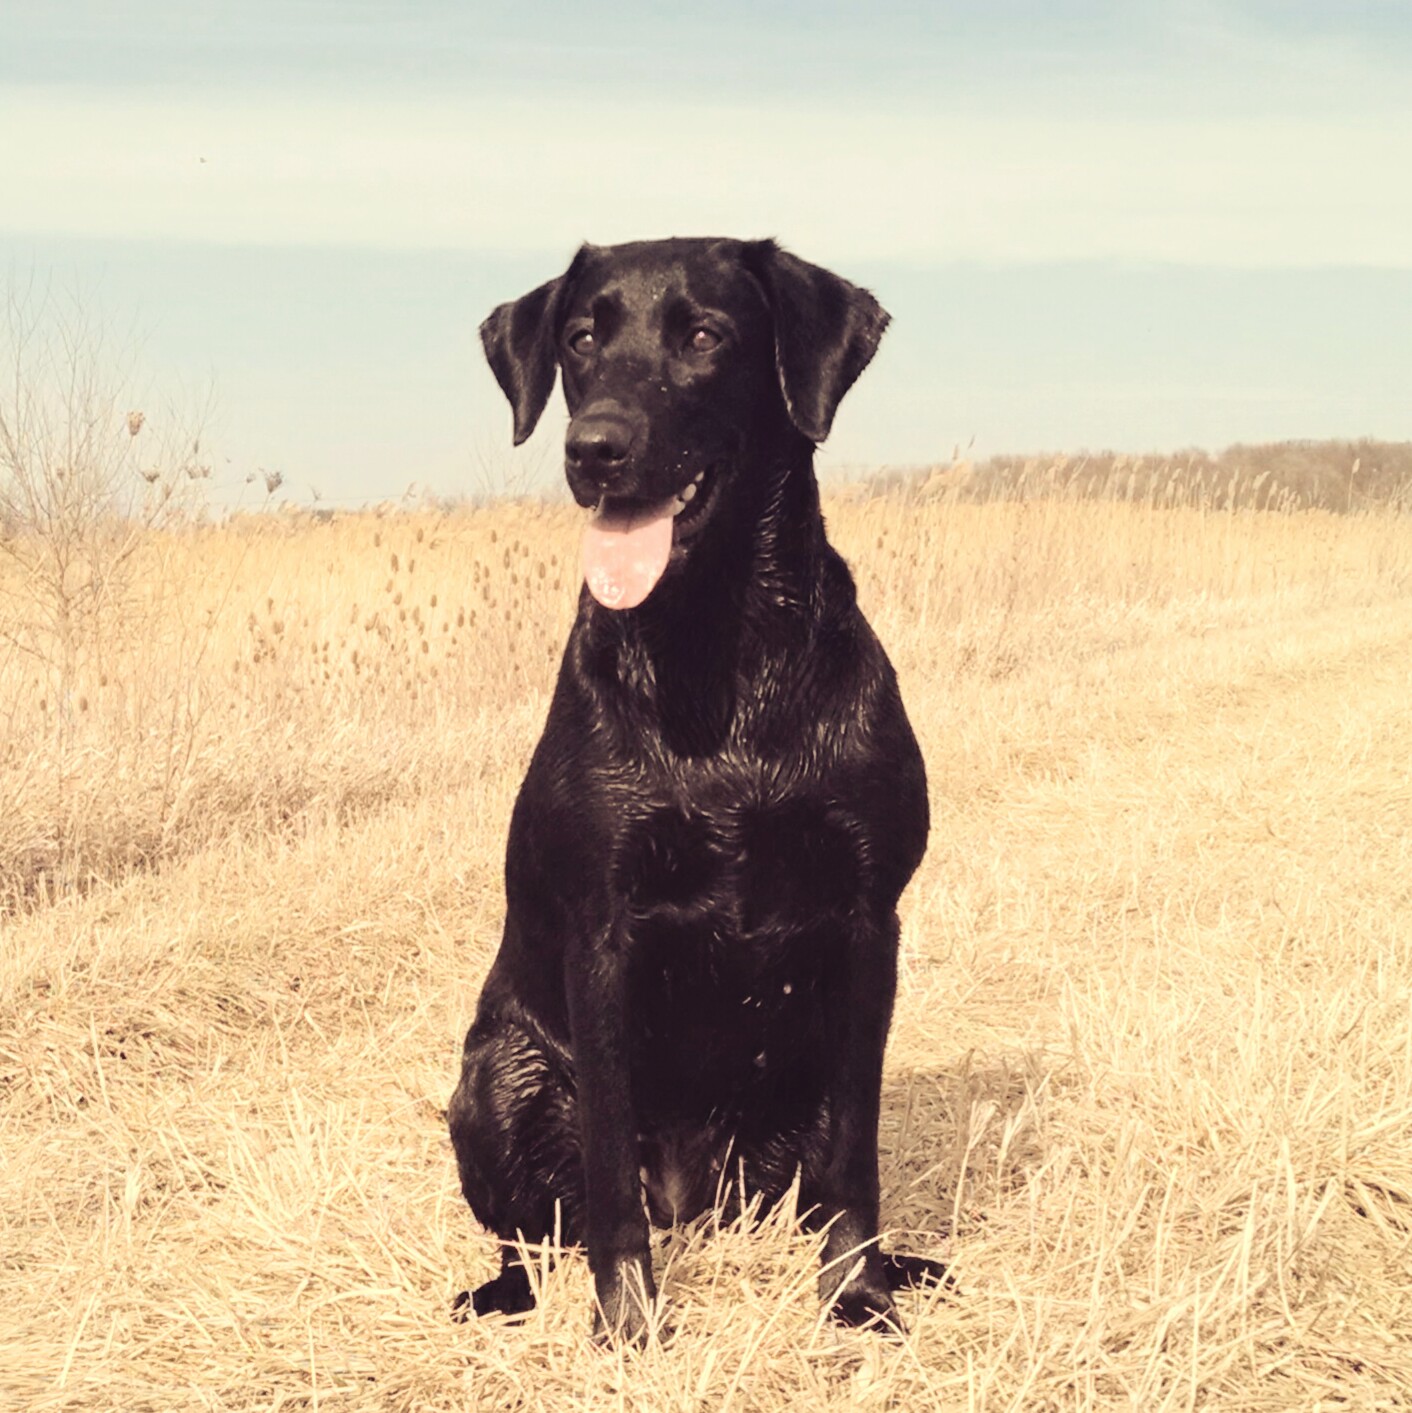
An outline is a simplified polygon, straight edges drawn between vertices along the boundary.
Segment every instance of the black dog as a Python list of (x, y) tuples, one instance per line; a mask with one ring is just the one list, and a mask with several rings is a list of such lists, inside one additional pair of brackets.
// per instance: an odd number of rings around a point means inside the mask
[(577, 502), (596, 511), (584, 535), (584, 590), (545, 727), (512, 815), (506, 870), (508, 910), (502, 945), (481, 997), (448, 1115), (465, 1195), (476, 1217), (502, 1239), (502, 1273), (473, 1293), (474, 1310), (525, 1311), (534, 1299), (513, 1240), (585, 1243), (598, 1297), (598, 1334), (641, 1339), (654, 1289), (644, 1206), (657, 1224), (687, 1220), (740, 1187), (775, 1201), (799, 1175), (801, 1207), (827, 1231), (821, 1292), (842, 1321), (899, 1326), (891, 1289), (943, 1275), (937, 1263), (879, 1251), (877, 1138), (883, 1053), (896, 987), (897, 901), (924, 852), (929, 820), (924, 769), (888, 659), (857, 606), (851, 574), (825, 538), (812, 459), (841, 399), (871, 359), (889, 318), (869, 293), (764, 241), (682, 239), (579, 250), (566, 274), (493, 311), (480, 330), (490, 365), (513, 407), (516, 444), (531, 435), (561, 370), (568, 409), (567, 478)]

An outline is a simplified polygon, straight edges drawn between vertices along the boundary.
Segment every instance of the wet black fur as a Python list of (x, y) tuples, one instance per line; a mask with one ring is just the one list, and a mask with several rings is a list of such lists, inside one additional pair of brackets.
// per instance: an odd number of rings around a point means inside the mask
[(468, 1298), (475, 1311), (525, 1311), (534, 1299), (511, 1242), (554, 1237), (586, 1245), (605, 1335), (642, 1338), (653, 1288), (645, 1207), (655, 1223), (687, 1220), (742, 1186), (774, 1202), (799, 1175), (801, 1209), (827, 1231), (821, 1292), (841, 1320), (898, 1324), (891, 1288), (941, 1274), (936, 1264), (879, 1251), (877, 1136), (882, 1059), (896, 989), (897, 901), (924, 852), (929, 822), (924, 768), (886, 655), (857, 606), (850, 572), (826, 540), (812, 461), (840, 400), (871, 358), (889, 318), (869, 293), (764, 241), (674, 240), (581, 250), (565, 275), (494, 311), (481, 328), (488, 359), (513, 408), (516, 442), (532, 433), (560, 370), (569, 411), (568, 476), (579, 503), (662, 500), (707, 472), (660, 583), (639, 609), (611, 612), (583, 592), (545, 727), (512, 814), (506, 867), (507, 913), (503, 942), (480, 999), (448, 1117), (465, 1195), (477, 1218), (504, 1241), (502, 1272)]

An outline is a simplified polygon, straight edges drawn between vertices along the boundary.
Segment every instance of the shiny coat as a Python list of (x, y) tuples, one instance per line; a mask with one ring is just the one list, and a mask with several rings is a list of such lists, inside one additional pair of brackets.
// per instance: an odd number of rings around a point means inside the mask
[(507, 853), (505, 933), (468, 1035), (449, 1117), (464, 1193), (476, 1217), (503, 1240), (501, 1273), (469, 1297), (476, 1311), (528, 1309), (533, 1296), (512, 1242), (554, 1237), (587, 1246), (603, 1336), (642, 1338), (654, 1292), (647, 1224), (684, 1221), (745, 1191), (776, 1201), (799, 1176), (801, 1209), (827, 1230), (821, 1293), (841, 1320), (898, 1324), (891, 1288), (902, 1278), (936, 1274), (931, 1264), (879, 1251), (877, 1134), (883, 1051), (896, 990), (897, 901), (923, 854), (929, 827), (925, 771), (887, 656), (858, 607), (850, 572), (826, 539), (812, 459), (842, 397), (872, 357), (888, 317), (869, 293), (766, 242), (675, 240), (580, 250), (565, 275), (494, 311), (481, 329), (487, 357), (513, 409), (516, 442), (531, 434), (560, 373), (569, 410), (566, 474), (580, 504), (652, 505), (696, 482), (698, 494), (674, 523), (670, 562), (640, 608), (609, 610), (583, 592), (543, 731), (512, 813)]

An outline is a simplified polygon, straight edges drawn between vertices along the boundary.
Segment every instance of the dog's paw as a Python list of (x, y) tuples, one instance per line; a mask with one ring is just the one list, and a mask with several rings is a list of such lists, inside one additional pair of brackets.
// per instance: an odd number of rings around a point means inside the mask
[(861, 1276), (847, 1281), (834, 1293), (830, 1307), (830, 1315), (835, 1321), (853, 1327), (874, 1329), (891, 1337), (903, 1337), (906, 1333), (906, 1327), (898, 1311), (891, 1292), (885, 1283), (870, 1282)]
[(654, 1323), (653, 1317), (656, 1292), (650, 1271), (635, 1261), (623, 1261), (607, 1276), (596, 1282), (597, 1299), (593, 1325), (593, 1339), (600, 1344), (641, 1347), (646, 1345), (653, 1333)]
[(884, 1275), (890, 1290), (943, 1288), (949, 1292), (956, 1290), (956, 1281), (943, 1262), (909, 1253), (886, 1253), (882, 1254)]
[(512, 1265), (502, 1270), (498, 1276), (471, 1291), (462, 1291), (454, 1299), (451, 1315), (454, 1322), (465, 1323), (473, 1313), (477, 1317), (493, 1313), (502, 1313), (509, 1316), (521, 1316), (533, 1309), (536, 1302), (527, 1275), (522, 1266)]
[(646, 1347), (651, 1334), (651, 1320), (635, 1301), (626, 1301), (610, 1313), (599, 1307), (595, 1309), (593, 1324), (593, 1338), (596, 1343), (606, 1346)]

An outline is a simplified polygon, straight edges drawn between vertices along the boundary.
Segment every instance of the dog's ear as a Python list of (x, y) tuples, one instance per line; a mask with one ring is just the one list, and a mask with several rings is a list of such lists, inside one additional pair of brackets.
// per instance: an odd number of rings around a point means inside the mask
[(563, 296), (582, 261), (586, 247), (578, 252), (565, 274), (542, 285), (518, 299), (498, 306), (479, 327), (485, 354), (498, 383), (513, 408), (513, 444), (519, 446), (532, 434), (553, 390), (558, 364), (556, 344)]
[(744, 262), (762, 286), (773, 317), (777, 369), (787, 411), (800, 432), (816, 444), (826, 439), (839, 403), (872, 358), (890, 318), (871, 293), (818, 266), (803, 261), (768, 240), (745, 243)]

